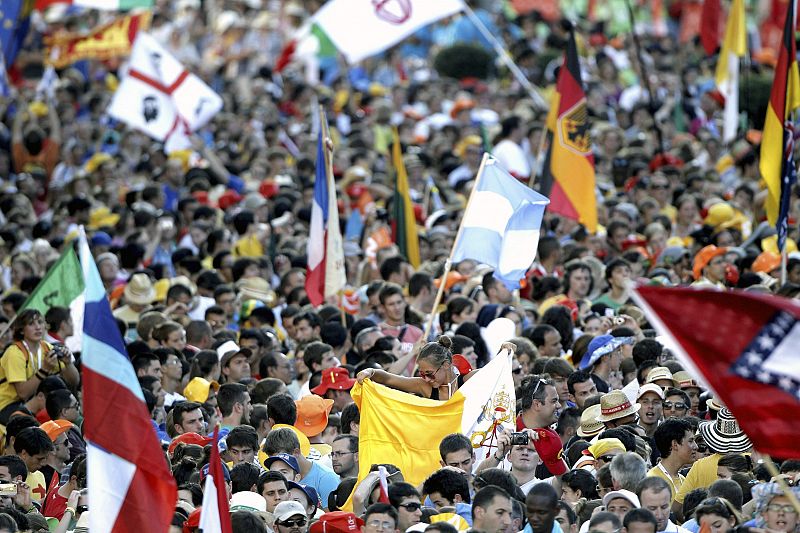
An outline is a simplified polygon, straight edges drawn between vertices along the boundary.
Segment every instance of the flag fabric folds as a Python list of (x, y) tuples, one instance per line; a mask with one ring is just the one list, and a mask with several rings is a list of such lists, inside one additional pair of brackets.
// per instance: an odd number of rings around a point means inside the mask
[(456, 391), (450, 399), (444, 402), (420, 397), (383, 386), (370, 380), (355, 385), (351, 393), (362, 415), (359, 436), (359, 481), (367, 475), (372, 464), (389, 463), (400, 468), (406, 481), (416, 486), (424, 481), (430, 473), (440, 467), (439, 444), (442, 438), (451, 433), (463, 433), (472, 441), (475, 448), (486, 447), (476, 452), (481, 461), (492, 443), (496, 443), (494, 435), (504, 427), (513, 429), (515, 421), (515, 398), (511, 368), (511, 354), (503, 354), (496, 357)]
[(520, 281), (534, 261), (537, 249), (541, 223), (548, 199), (518, 181), (501, 167), (497, 160), (487, 155), (472, 192), (461, 222), (461, 232), (454, 246), (453, 261), (457, 262), (466, 259), (473, 259), (495, 268), (495, 276), (511, 289), (520, 287)]
[(155, 0), (36, 0), (35, 4), (36, 10), (43, 10), (54, 4), (67, 4), (79, 7), (101, 10), (113, 10), (124, 11), (136, 8), (152, 8)]
[[(198, 77), (191, 73), (152, 36), (144, 32), (139, 32), (132, 50), (128, 69), (107, 111), (111, 116), (159, 141), (167, 141), (167, 151), (189, 148), (188, 133), (202, 127), (222, 108), (222, 99)], [(179, 143), (169, 143), (176, 136), (185, 140)]]
[(399, 137), (396, 128), (393, 133), (392, 159), (395, 173), (395, 191), (392, 206), (392, 222), (393, 238), (401, 252), (416, 269), (420, 264), (419, 242), (413, 206), (411, 199), (407, 173), (403, 159)]
[(310, 301), (315, 306), (320, 305), (328, 297), (337, 295), (346, 285), (343, 246), (339, 223), (335, 186), (332, 174), (329, 170), (330, 161), (324, 145), (323, 133), (327, 131), (326, 125), (323, 124), (318, 135), (315, 185), (307, 250), (308, 261), (305, 288)]
[(760, 154), (760, 170), (768, 190), (766, 201), (766, 212), (770, 224), (775, 225), (778, 233), (778, 248), (782, 251), (786, 240), (788, 214), (792, 188), (796, 181), (796, 170), (793, 155), (795, 136), (794, 118), (795, 112), (800, 105), (800, 77), (797, 63), (794, 24), (794, 2), (789, 2), (781, 45), (765, 121)]
[(676, 288), (639, 287), (633, 296), (646, 312), (648, 319), (659, 331), (675, 341), (677, 353), (695, 374), (704, 378), (716, 395), (735, 415), (741, 427), (759, 452), (781, 457), (796, 456), (796, 444), (800, 438), (800, 430), (796, 422), (800, 414), (800, 368), (798, 364), (797, 347), (800, 343), (800, 310), (790, 299), (744, 292), (726, 292)]
[(372, 0), (331, 0), (323, 5), (313, 16), (312, 21), (327, 35), (330, 40), (345, 57), (349, 63), (354, 63), (381, 52), (425, 26), (464, 9), (463, 0), (384, 0), (379, 2)]
[(222, 464), (219, 452), (219, 426), (214, 431), (209, 464), (208, 474), (205, 479), (199, 529), (205, 533), (232, 533), (232, 528), (229, 507)]
[(3, 0), (0, 9), (0, 44), (5, 62), (7, 68), (11, 68), (13, 64), (30, 27), (30, 16), (34, 5), (33, 0)]
[(722, 10), (721, 0), (704, 0), (702, 6), (700, 24), (700, 41), (707, 55), (713, 55), (719, 45), (720, 35), (720, 17)]
[(547, 120), (547, 138), (549, 146), (545, 159), (540, 190), (551, 200), (550, 211), (581, 222), (592, 234), (597, 230), (597, 215), (594, 164), (586, 99), (582, 84), (579, 61), (574, 35), (570, 32), (563, 65), (559, 71), (556, 86)]
[(83, 330), (82, 370), (84, 415), (83, 429), (87, 444), (87, 462), (89, 497), (94, 508), (103, 510), (90, 516), (89, 530), (117, 533), (166, 532), (172, 519), (177, 492), (175, 482), (164, 460), (163, 453), (151, 423), (140, 385), (126, 353), (122, 337), (112, 315), (102, 282), (84, 234), (80, 236), (80, 258), (85, 286), (86, 311)]
[(73, 248), (69, 247), (49, 270), (45, 276), (32, 292), (19, 311), (31, 308), (39, 310), (44, 316), (50, 308), (57, 306), (69, 308), (73, 323), (75, 335), (67, 339), (65, 344), (73, 351), (80, 351), (82, 334), (85, 301), (84, 294), (84, 278), (76, 252)]
[(739, 90), (739, 58), (744, 57), (747, 51), (745, 15), (744, 0), (733, 0), (729, 13), (723, 45), (719, 55), (715, 76), (716, 87), (725, 98), (723, 133), (723, 142), (728, 143), (735, 140), (738, 126), (739, 112), (738, 94)]
[(151, 14), (148, 10), (140, 13), (121, 16), (107, 23), (92, 29), (89, 33), (58, 35), (48, 41), (49, 49), (45, 55), (47, 63), (58, 68), (62, 68), (84, 59), (106, 60), (129, 55), (138, 33), (147, 29), (150, 24)]

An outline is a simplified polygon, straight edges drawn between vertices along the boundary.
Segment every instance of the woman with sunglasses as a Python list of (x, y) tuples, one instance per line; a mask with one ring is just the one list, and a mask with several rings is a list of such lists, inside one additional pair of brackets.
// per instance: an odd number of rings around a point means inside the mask
[[(473, 370), (463, 376), (453, 364), (452, 341), (448, 336), (440, 336), (437, 341), (428, 343), (421, 349), (417, 358), (418, 372), (418, 377), (406, 377), (393, 374), (382, 370), (371, 368), (363, 370), (357, 374), (358, 383), (362, 383), (366, 379), (371, 379), (376, 382), (398, 390), (436, 400), (448, 400), (477, 370)], [(509, 343), (504, 343), (502, 348), (507, 350), (509, 346), (514, 347)]]
[(724, 498), (715, 497), (704, 500), (695, 510), (695, 518), (701, 527), (707, 526), (709, 533), (725, 533), (731, 529), (741, 524), (742, 520), (739, 514), (730, 502)]

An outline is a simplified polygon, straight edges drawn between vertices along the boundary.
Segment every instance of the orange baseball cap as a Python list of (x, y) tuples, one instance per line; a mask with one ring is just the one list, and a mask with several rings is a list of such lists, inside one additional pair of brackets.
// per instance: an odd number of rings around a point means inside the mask
[(781, 267), (781, 257), (779, 254), (769, 251), (764, 251), (758, 255), (752, 265), (753, 272), (760, 272), (769, 274), (771, 272)]
[(727, 248), (723, 247), (718, 247), (714, 245), (708, 245), (700, 250), (695, 256), (693, 266), (693, 274), (695, 279), (700, 279), (702, 275), (702, 269), (706, 267), (713, 258), (727, 253)]
[(333, 400), (322, 398), (316, 395), (308, 395), (296, 401), (297, 412), (296, 427), (307, 436), (314, 436), (320, 434), (327, 427), (328, 417), (334, 402)]
[(73, 424), (67, 420), (63, 419), (56, 420), (51, 420), (46, 422), (39, 427), (47, 434), (50, 439), (54, 442), (58, 436), (72, 428)]

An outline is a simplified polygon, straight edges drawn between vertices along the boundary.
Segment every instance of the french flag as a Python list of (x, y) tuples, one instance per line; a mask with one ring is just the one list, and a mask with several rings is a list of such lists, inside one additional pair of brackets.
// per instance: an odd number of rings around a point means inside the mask
[(164, 532), (169, 530), (177, 495), (176, 484), (168, 468), (156, 435), (153, 430), (140, 385), (126, 353), (121, 335), (111, 312), (104, 288), (84, 234), (81, 229), (79, 252), (85, 284), (85, 314), (83, 326), (83, 343), (84, 429), (87, 445), (88, 492), (92, 507), (103, 511), (90, 513), (90, 531), (119, 533)]
[(307, 272), (305, 286), (309, 301), (315, 306), (321, 305), (327, 297), (337, 296), (344, 287), (346, 282), (343, 247), (339, 224), (337, 199), (332, 175), (330, 158), (326, 154), (323, 132), (327, 133), (327, 126), (323, 118), (318, 139), (315, 182), (307, 254)]

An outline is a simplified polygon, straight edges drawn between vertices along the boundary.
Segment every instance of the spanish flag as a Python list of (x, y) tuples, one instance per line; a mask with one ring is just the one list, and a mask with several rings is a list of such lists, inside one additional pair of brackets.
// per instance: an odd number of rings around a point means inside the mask
[(393, 131), (393, 142), (392, 155), (395, 174), (395, 192), (392, 207), (392, 225), (393, 239), (406, 259), (416, 268), (420, 266), (419, 244), (414, 212), (409, 192), (408, 178), (403, 158), (398, 132), (396, 127)]
[(764, 126), (760, 157), (760, 172), (767, 186), (766, 210), (769, 223), (775, 225), (778, 232), (778, 246), (781, 251), (786, 241), (788, 213), (792, 186), (796, 183), (796, 171), (793, 159), (794, 137), (793, 116), (795, 111), (800, 105), (800, 76), (797, 63), (794, 24), (794, 2), (789, 2), (780, 50)]
[(547, 135), (549, 147), (544, 164), (541, 192), (550, 199), (549, 211), (579, 221), (592, 233), (596, 233), (597, 223), (594, 162), (589, 132), (590, 128), (588, 119), (586, 99), (582, 84), (577, 50), (573, 32), (570, 33), (563, 64), (559, 72), (554, 95), (547, 121)]

